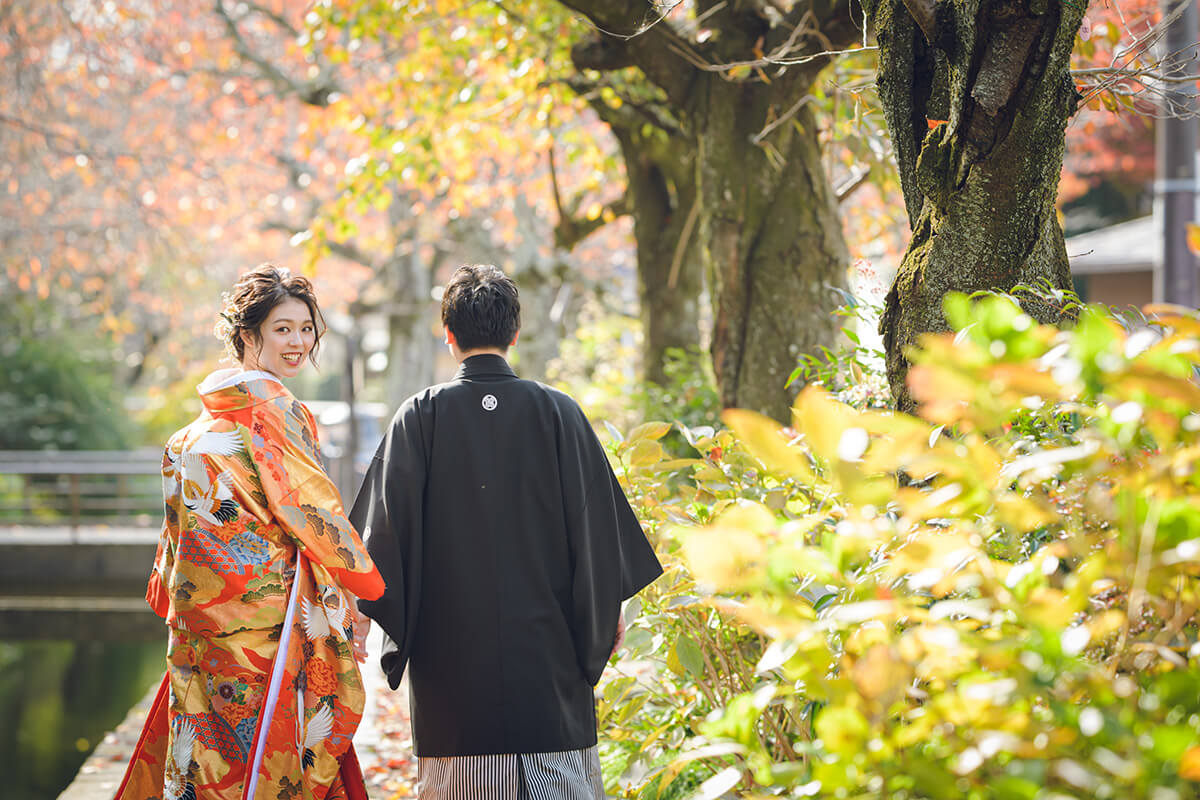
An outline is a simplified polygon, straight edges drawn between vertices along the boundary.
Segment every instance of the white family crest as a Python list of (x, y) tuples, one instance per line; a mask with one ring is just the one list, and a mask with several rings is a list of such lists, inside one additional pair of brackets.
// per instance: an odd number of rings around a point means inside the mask
[(493, 394), (487, 394), (482, 399), (481, 404), (484, 410), (489, 411), (494, 411), (498, 405), (498, 400)]

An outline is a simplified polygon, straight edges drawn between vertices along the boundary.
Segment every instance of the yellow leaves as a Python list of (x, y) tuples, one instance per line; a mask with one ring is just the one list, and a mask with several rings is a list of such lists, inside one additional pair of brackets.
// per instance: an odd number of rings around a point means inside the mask
[(911, 680), (912, 672), (908, 665), (900, 660), (897, 648), (887, 644), (880, 643), (870, 646), (862, 656), (851, 662), (849, 672), (851, 680), (861, 696), (874, 705), (879, 713), (885, 713), (891, 705), (902, 698), (905, 688)]
[(628, 452), (628, 459), (631, 466), (638, 467), (645, 467), (654, 465), (661, 461), (664, 455), (663, 447), (657, 442), (648, 440), (641, 440), (633, 443)]
[(654, 473), (674, 470), (692, 464), (704, 463), (694, 459), (677, 459), (665, 460), (666, 452), (658, 441), (669, 432), (672, 426), (670, 423), (655, 421), (642, 424), (631, 431), (628, 436), (617, 446), (617, 452), (631, 467), (645, 469), (653, 468)]
[(1063, 592), (1046, 586), (1035, 588), (1026, 602), (1020, 605), (1022, 615), (1037, 624), (1053, 630), (1060, 630), (1067, 627), (1080, 609), (1071, 602), (1069, 596)]
[(919, 625), (906, 631), (899, 639), (896, 652), (901, 660), (910, 666), (918, 679), (948, 685), (962, 672), (971, 667), (977, 657), (976, 649), (966, 644), (956, 626), (949, 623)]
[(683, 536), (684, 557), (697, 580), (718, 588), (722, 591), (737, 592), (753, 589), (761, 585), (765, 573), (767, 548), (765, 543), (758, 534), (742, 528), (720, 525), (689, 532)]
[(1179, 761), (1179, 776), (1189, 781), (1200, 782), (1200, 745), (1196, 745), (1188, 748), (1183, 754)]
[(623, 99), (610, 87), (607, 86), (600, 89), (600, 99), (609, 107), (615, 110), (621, 108), (624, 103)]
[(817, 479), (813, 474), (806, 455), (802, 449), (792, 445), (784, 436), (779, 424), (772, 419), (756, 412), (738, 409), (728, 409), (722, 413), (722, 421), (731, 428), (746, 447), (769, 469), (780, 474), (793, 476), (815, 483)]
[(945, 425), (954, 425), (968, 422), (968, 398), (973, 391), (975, 385), (966, 377), (950, 371), (916, 363), (910, 369), (907, 376), (907, 384), (914, 399), (920, 407), (922, 416), (933, 422)]
[(889, 573), (906, 578), (909, 588), (915, 591), (928, 590), (936, 597), (943, 597), (956, 589), (961, 572), (971, 567), (977, 558), (984, 558), (977, 547), (981, 543), (977, 535), (953, 529), (945, 530), (926, 528), (913, 534), (895, 550), (887, 565)]
[(843, 757), (849, 757), (863, 748), (870, 733), (870, 727), (866, 718), (858, 710), (843, 706), (826, 708), (817, 718), (815, 726), (817, 735), (824, 743), (829, 751)]
[[(793, 407), (793, 425), (796, 430), (804, 434), (806, 443), (817, 457), (829, 464), (835, 464), (839, 459), (839, 447), (847, 430), (856, 428), (856, 412), (848, 406), (839, 402), (820, 387), (808, 386), (800, 393)], [(851, 456), (843, 460), (853, 460), (860, 457), (865, 448), (853, 455), (852, 442), (847, 442), (847, 447), (841, 451), (840, 456)]]
[(996, 520), (1013, 532), (1023, 533), (1035, 530), (1040, 527), (1053, 524), (1061, 520), (1058, 514), (1043, 501), (1032, 497), (1028, 497), (1009, 491), (1003, 491), (995, 497)]
[(652, 421), (641, 424), (628, 433), (627, 441), (634, 441), (643, 439), (659, 440), (671, 430), (671, 423), (659, 421)]
[(695, 641), (686, 635), (681, 635), (676, 640), (668, 654), (666, 663), (669, 669), (679, 676), (690, 675), (694, 677), (702, 677), (705, 672), (704, 658), (700, 648)]
[(1200, 225), (1193, 223), (1187, 223), (1186, 228), (1186, 240), (1189, 248), (1193, 254), (1200, 254)]

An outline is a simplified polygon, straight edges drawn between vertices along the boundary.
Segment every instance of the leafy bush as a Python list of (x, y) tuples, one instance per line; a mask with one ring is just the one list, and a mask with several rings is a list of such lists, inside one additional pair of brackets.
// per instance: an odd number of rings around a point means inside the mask
[(119, 449), (128, 445), (132, 427), (122, 402), (124, 397), (112, 377), (117, 373), (112, 342), (95, 331), (92, 325), (76, 321), (64, 330), (49, 303), (29, 306), (15, 298), (0, 305), (0, 328), (5, 331), (0, 350), (0, 449)]
[(1200, 648), (1197, 625), (1200, 602), (1200, 385), (1200, 319), (1175, 309), (1151, 309), (1149, 326), (1127, 328), (1099, 309), (1087, 308), (1069, 332), (1035, 324), (1009, 297), (953, 297), (945, 310), (957, 334), (929, 337), (912, 357), (911, 387), (925, 418), (848, 406), (815, 385), (802, 391), (789, 429), (750, 412), (726, 411), (727, 430), (682, 429), (703, 459), (671, 459), (659, 443), (671, 425), (643, 424), (613, 448), (629, 492), (659, 543), (668, 574), (642, 595), (640, 616), (629, 628), (629, 654), (605, 687), (600, 709), (611, 789), (628, 797), (723, 796), (969, 798), (1192, 797), (1200, 787)]

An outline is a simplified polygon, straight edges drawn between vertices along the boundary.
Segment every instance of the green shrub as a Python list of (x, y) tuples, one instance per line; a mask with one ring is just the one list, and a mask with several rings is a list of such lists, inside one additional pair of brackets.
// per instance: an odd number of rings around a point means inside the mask
[(640, 597), (640, 615), (629, 629), (629, 653), (603, 688), (601, 722), (611, 790), (627, 797), (700, 797), (995, 798), (1141, 797), (1167, 800), (1194, 796), (1200, 787), (1200, 583), (1200, 385), (1200, 319), (1173, 309), (1151, 309), (1147, 327), (1125, 326), (1098, 308), (1085, 308), (1072, 331), (1037, 325), (1008, 297), (954, 297), (945, 306), (956, 334), (928, 337), (911, 358), (910, 385), (925, 418), (847, 405), (816, 385), (801, 392), (790, 429), (750, 412), (726, 411), (721, 431), (680, 427), (702, 459), (672, 459), (660, 445), (668, 423), (643, 424), (613, 448), (628, 490), (658, 544), (668, 573)]
[(58, 319), (50, 303), (29, 305), (14, 297), (0, 304), (0, 329), (5, 330), (0, 346), (0, 449), (120, 449), (128, 445), (134, 430), (123, 404), (125, 396), (113, 378), (117, 372), (113, 342), (95, 330), (93, 324), (76, 321), (69, 324)]

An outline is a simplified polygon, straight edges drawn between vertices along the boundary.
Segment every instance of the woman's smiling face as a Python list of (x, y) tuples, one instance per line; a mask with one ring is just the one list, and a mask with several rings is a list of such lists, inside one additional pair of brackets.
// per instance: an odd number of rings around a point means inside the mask
[(312, 313), (306, 303), (294, 297), (288, 297), (273, 308), (259, 329), (257, 342), (248, 331), (243, 331), (245, 347), (242, 365), (247, 370), (263, 370), (284, 378), (295, 377), (311, 352), (317, 337)]

